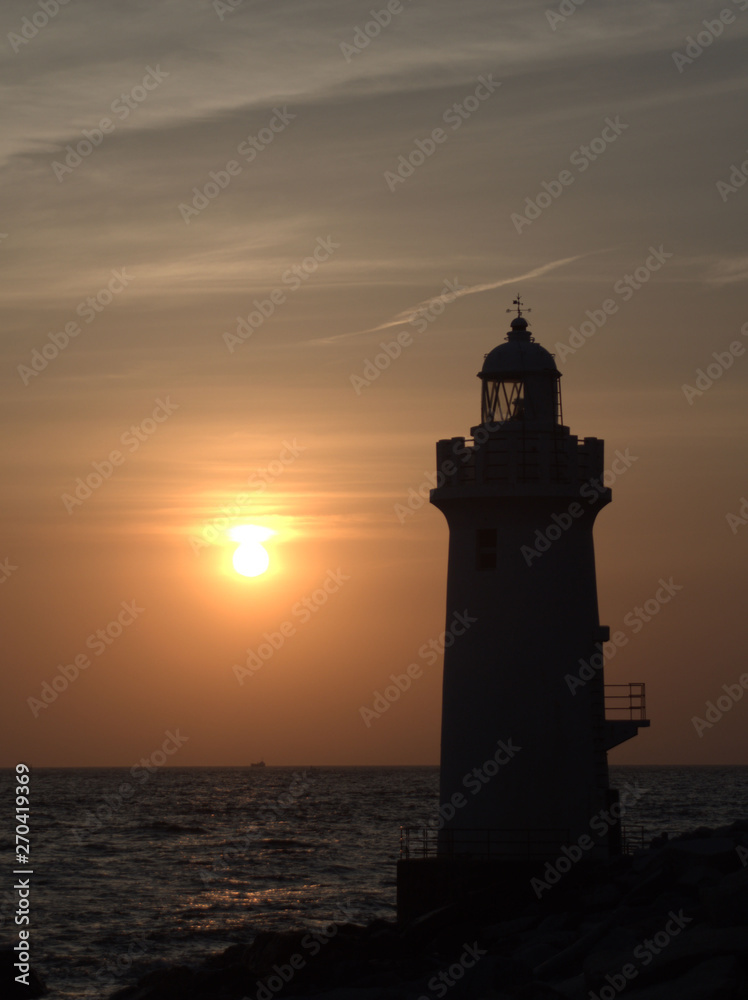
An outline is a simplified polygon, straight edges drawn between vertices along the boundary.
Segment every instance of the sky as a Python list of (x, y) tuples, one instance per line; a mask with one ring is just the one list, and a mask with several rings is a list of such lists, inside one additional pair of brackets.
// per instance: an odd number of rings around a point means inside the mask
[[(583, 3), (312, 0), (71, 0), (67, 3), (7, 0), (0, 12), (3, 96), (0, 379), (4, 426), (0, 603), (4, 625), (1, 765), (129, 766), (169, 746), (169, 765), (314, 764), (436, 764), (439, 754), (442, 661), (433, 648), (445, 627), (447, 522), (427, 501), (438, 439), (468, 434), (480, 417), (479, 370), (484, 354), (505, 339), (513, 297), (521, 291), (536, 340), (555, 354), (562, 377), (564, 420), (574, 434), (605, 439), (607, 468), (619, 452), (629, 458), (595, 527), (600, 620), (628, 638), (605, 667), (608, 682), (645, 682), (651, 728), (609, 754), (612, 764), (745, 764), (748, 745), (746, 566), (748, 523), (745, 396), (748, 385), (746, 52), (748, 1), (592, 0)], [(243, 523), (267, 527), (270, 569), (256, 578), (235, 573), (227, 530)], [(374, 719), (363, 711), (413, 663), (411, 686)]]

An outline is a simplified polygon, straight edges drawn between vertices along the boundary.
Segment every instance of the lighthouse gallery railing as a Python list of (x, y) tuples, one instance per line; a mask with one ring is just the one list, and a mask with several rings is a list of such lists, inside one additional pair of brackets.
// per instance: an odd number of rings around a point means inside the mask
[(569, 829), (510, 829), (502, 830), (487, 828), (466, 829), (454, 831), (447, 830), (439, 832), (439, 842), (437, 850), (437, 831), (429, 827), (400, 827), (400, 858), (405, 859), (444, 856), (477, 856), (482, 858), (501, 857), (545, 858), (556, 855), (563, 845), (569, 842), (570, 833)]
[(646, 697), (645, 684), (640, 682), (633, 683), (605, 684), (605, 704), (606, 716), (610, 713), (616, 713), (608, 717), (615, 719), (646, 720)]

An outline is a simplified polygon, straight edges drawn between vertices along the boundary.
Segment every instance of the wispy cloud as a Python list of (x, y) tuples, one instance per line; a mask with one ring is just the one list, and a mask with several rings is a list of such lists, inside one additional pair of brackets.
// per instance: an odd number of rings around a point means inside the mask
[(707, 284), (719, 286), (748, 280), (748, 256), (738, 256), (729, 258), (724, 258), (713, 264), (705, 279)]
[(604, 251), (592, 251), (587, 254), (581, 254), (557, 260), (540, 266), (521, 275), (508, 278), (497, 279), (496, 281), (464, 287), (454, 292), (443, 293), (424, 300), (400, 312), (390, 319), (376, 326), (363, 330), (310, 340), (307, 344), (315, 346), (327, 346), (334, 343), (356, 337), (361, 337), (407, 323), (434, 303), (441, 302), (450, 302), (457, 298), (479, 293), (537, 278), (553, 270), (595, 253)]

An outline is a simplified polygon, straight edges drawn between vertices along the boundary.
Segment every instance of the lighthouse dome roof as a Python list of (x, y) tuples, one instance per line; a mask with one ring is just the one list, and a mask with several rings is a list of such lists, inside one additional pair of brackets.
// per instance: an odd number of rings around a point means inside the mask
[(482, 369), (479, 374), (481, 378), (494, 378), (509, 373), (547, 371), (557, 372), (557, 368), (552, 354), (532, 339), (529, 333), (527, 321), (522, 317), (515, 317), (511, 324), (511, 329), (504, 344), (499, 345), (486, 355)]

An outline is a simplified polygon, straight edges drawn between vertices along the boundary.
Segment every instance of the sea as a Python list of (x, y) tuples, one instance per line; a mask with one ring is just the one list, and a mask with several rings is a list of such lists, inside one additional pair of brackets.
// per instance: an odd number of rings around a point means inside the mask
[[(0, 844), (3, 878), (0, 890), (0, 941), (4, 947), (17, 943), (15, 880), (28, 880), (31, 962), (50, 989), (50, 1000), (104, 999), (147, 972), (172, 964), (192, 964), (262, 930), (305, 928), (323, 938), (333, 922), (363, 923), (395, 917), (396, 871), (401, 827), (426, 825), (437, 817), (438, 767), (274, 767), (36, 769), (30, 772), (29, 863), (18, 862), (12, 824), (4, 826)], [(645, 843), (666, 831), (672, 836), (700, 827), (720, 827), (748, 817), (748, 767), (612, 766), (611, 785), (638, 789), (624, 820), (631, 834)], [(13, 771), (4, 771), (1, 787), (12, 788)], [(2, 795), (12, 818), (12, 796)]]

